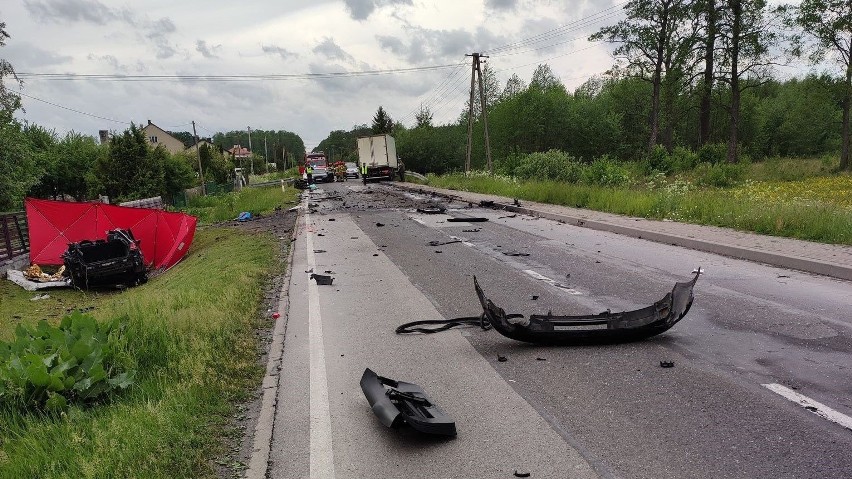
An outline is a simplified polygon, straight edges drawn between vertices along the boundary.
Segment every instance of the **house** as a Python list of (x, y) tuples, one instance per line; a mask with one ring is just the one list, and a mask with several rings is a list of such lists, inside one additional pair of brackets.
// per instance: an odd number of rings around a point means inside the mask
[(248, 148), (242, 147), (239, 145), (234, 145), (233, 148), (227, 150), (233, 159), (238, 160), (246, 159), (251, 158), (252, 153)]
[[(211, 138), (200, 138), (198, 142), (198, 148), (205, 146), (209, 148), (211, 152), (217, 152), (220, 154), (231, 154), (230, 150), (226, 150), (223, 148), (218, 146), (213, 143)], [(193, 144), (186, 147), (185, 151), (195, 151), (196, 146), (197, 145)]]
[(153, 147), (163, 146), (168, 151), (172, 154), (180, 153), (186, 149), (182, 141), (174, 137), (164, 130), (154, 124), (149, 119), (146, 126), (141, 130), (145, 135), (147, 142)]

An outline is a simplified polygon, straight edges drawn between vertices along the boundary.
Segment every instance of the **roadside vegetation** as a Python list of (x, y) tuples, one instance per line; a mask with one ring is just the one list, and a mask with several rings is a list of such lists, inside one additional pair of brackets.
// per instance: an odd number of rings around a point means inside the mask
[(553, 159), (547, 163), (563, 165), (549, 170), (536, 166), (538, 154), (520, 159), (512, 176), (498, 164), (503, 174), (490, 175), (481, 171), (465, 174), (428, 175), (428, 184), (439, 187), (490, 194), (640, 217), (721, 226), (760, 233), (829, 243), (852, 244), (852, 174), (831, 174), (835, 166), (830, 158), (819, 160), (770, 160), (771, 164), (762, 163), (733, 165), (700, 163), (695, 167), (666, 174), (647, 165), (626, 164), (603, 159), (587, 164), (572, 161), (559, 152), (548, 152), (552, 156), (563, 156), (562, 162)]
[(198, 218), (200, 224), (208, 224), (236, 219), (241, 212), (250, 212), (253, 216), (270, 214), (278, 207), (289, 207), (297, 203), (296, 190), (291, 187), (285, 187), (286, 199), (282, 201), (282, 190), (280, 186), (273, 185), (261, 187), (247, 187), (238, 192), (230, 192), (217, 195), (199, 196), (190, 199), (187, 206), (181, 210)]
[[(48, 298), (30, 301), (37, 294), (24, 291), (9, 281), (0, 281), (0, 351), (9, 351), (23, 329), (39, 332), (61, 324), (69, 313), (76, 315), (63, 324), (83, 345), (73, 341), (69, 350), (74, 354), (94, 354), (83, 347), (91, 331), (104, 333), (102, 344), (109, 345), (112, 371), (134, 372), (112, 382), (117, 386), (96, 397), (80, 398), (76, 390), (40, 390), (46, 397), (69, 396), (68, 404), (5, 400), (12, 397), (8, 371), (8, 353), (0, 353), (0, 477), (148, 477), (153, 478), (214, 477), (213, 461), (238, 469), (244, 466), (229, 460), (221, 437), (242, 432), (229, 430), (228, 422), (237, 402), (244, 401), (263, 375), (256, 359), (261, 351), (255, 331), (269, 321), (258, 314), (264, 286), (271, 274), (279, 274), (284, 266), (276, 259), (277, 239), (268, 234), (247, 234), (231, 228), (200, 228), (186, 259), (164, 274), (151, 279), (147, 284), (122, 291), (96, 291), (52, 290)], [(269, 188), (236, 197), (232, 211), (249, 210), (258, 205), (268, 212), (295, 199), (295, 189), (283, 194), (280, 188)], [(103, 379), (99, 371), (83, 366), (88, 371), (68, 370), (67, 375), (89, 373), (91, 385)], [(28, 391), (36, 390), (41, 376), (30, 370)], [(51, 347), (51, 333), (42, 340), (25, 342), (40, 347)], [(66, 341), (57, 336), (59, 349)], [(226, 196), (213, 198), (225, 203)]]

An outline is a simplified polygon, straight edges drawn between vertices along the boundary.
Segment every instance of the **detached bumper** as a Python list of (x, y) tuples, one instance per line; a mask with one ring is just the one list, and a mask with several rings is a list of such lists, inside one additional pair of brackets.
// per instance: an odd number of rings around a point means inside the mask
[(420, 387), (415, 384), (397, 381), (379, 376), (370, 369), (366, 369), (360, 381), (360, 385), (374, 413), (385, 426), (395, 428), (405, 424), (416, 430), (424, 433), (451, 436), (456, 436), (456, 428), (453, 419), (446, 415), (438, 406), (434, 404)]
[(530, 343), (557, 344), (585, 342), (620, 342), (644, 339), (665, 332), (686, 315), (693, 302), (693, 288), (701, 272), (699, 268), (690, 281), (676, 283), (671, 291), (661, 299), (650, 306), (636, 310), (614, 313), (607, 311), (594, 315), (561, 316), (549, 313), (545, 315), (533, 314), (527, 318), (520, 314), (508, 314), (486, 297), (475, 276), (474, 281), (476, 292), (483, 309), (483, 323), (488, 323), (498, 332), (509, 338)]

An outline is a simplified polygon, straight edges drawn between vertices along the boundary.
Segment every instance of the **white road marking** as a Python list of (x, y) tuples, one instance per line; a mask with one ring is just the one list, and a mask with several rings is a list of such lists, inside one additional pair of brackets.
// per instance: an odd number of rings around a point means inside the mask
[(574, 295), (582, 295), (582, 293), (566, 286), (535, 271), (531, 270), (524, 270), (524, 274), (525, 273), (534, 278), (538, 280), (543, 281), (568, 293)]
[(424, 226), (427, 226), (425, 222), (418, 218), (412, 217), (411, 219), (416, 222)]
[[(308, 291), (310, 366), (310, 478), (325, 478), (334, 479), (335, 475), (332, 441), (332, 432), (324, 347), (318, 288), (314, 280), (309, 280)], [(316, 261), (314, 251), (312, 232), (306, 227), (307, 266), (312, 270), (316, 270)], [(310, 224), (310, 215), (306, 213), (305, 218), (306, 224)]]
[(837, 411), (825, 405), (784, 386), (776, 383), (762, 384), (762, 386), (772, 391), (810, 411), (817, 415), (835, 423), (852, 431), (852, 418)]

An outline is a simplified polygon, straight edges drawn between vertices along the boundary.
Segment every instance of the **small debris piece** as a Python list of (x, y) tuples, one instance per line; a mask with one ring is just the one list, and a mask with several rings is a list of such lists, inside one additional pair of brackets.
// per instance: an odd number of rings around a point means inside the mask
[(531, 300), (536, 300), (540, 297), (537, 295), (532, 295), (531, 298)]
[(518, 206), (519, 207), (521, 206), (519, 201), (516, 197), (514, 200), (513, 198), (513, 202), (514, 206)]
[(513, 218), (517, 217), (517, 214), (513, 214), (509, 215), (503, 216), (498, 217), (498, 219), (507, 218)]
[(311, 274), (311, 279), (314, 279), (318, 285), (332, 285), (334, 278), (330, 276), (326, 275), (315, 274)]
[(333, 274), (335, 273), (331, 270), (325, 270), (324, 273), (329, 274)]
[(335, 218), (329, 218), (328, 221), (333, 222), (331, 221), (336, 221)]
[(314, 249), (313, 252), (317, 254), (320, 253), (325, 253), (326, 251), (327, 250), (318, 249)]
[(377, 254), (373, 254), (374, 257), (380, 256)]
[(378, 222), (376, 224), (377, 227), (381, 227), (386, 226), (382, 223)]
[(514, 472), (514, 476), (517, 477), (530, 477), (531, 475), (531, 473), (525, 472), (518, 472), (516, 469)]
[(480, 217), (462, 218), (458, 218), (452, 217), (454, 218), (449, 218), (445, 221), (450, 222), (485, 222), (489, 220), (486, 218)]
[(278, 319), (280, 317), (280, 313), (276, 312), (275, 311), (272, 315), (273, 320), (274, 319)]
[(670, 368), (674, 367), (674, 363), (673, 361), (669, 361), (663, 360), (661, 361), (660, 362), (660, 367), (665, 368)]
[(804, 406), (804, 408), (812, 412), (817, 412), (819, 409), (817, 407), (810, 405), (806, 405), (808, 406)]
[(318, 233), (317, 236), (319, 237), (323, 237), (326, 236), (322, 233)]
[(596, 265), (597, 263), (601, 263), (601, 261), (597, 260), (595, 261)]
[(462, 232), (466, 232), (471, 233), (479, 232), (482, 230), (479, 228), (475, 228), (473, 229), (466, 229), (462, 230)]
[(420, 213), (427, 214), (438, 214), (443, 213), (446, 211), (444, 208), (436, 207), (431, 207), (427, 208), (417, 208), (416, 211)]
[(498, 355), (498, 362), (506, 362), (508, 360), (507, 357)]
[(350, 237), (350, 239), (358, 239), (358, 237), (356, 236), (352, 236), (354, 237)]
[(460, 243), (463, 241), (461, 240), (452, 240), (443, 242), (435, 240), (434, 241), (430, 241), (429, 244), (431, 246), (437, 246), (451, 244), (456, 243)]
[(503, 252), (504, 255), (509, 256), (530, 256), (530, 254), (529, 253), (525, 253), (513, 251), (514, 252)]
[(546, 358), (538, 357), (535, 359), (538, 361), (547, 361), (547, 359)]
[(35, 301), (42, 300), (50, 298), (50, 295), (48, 294), (40, 294), (42, 295), (37, 295), (31, 298), (30, 301)]
[(491, 200), (483, 200), (479, 202), (479, 206), (482, 207), (493, 207), (495, 204), (495, 202)]
[(779, 275), (776, 277), (781, 278), (790, 278), (790, 276), (788, 275)]
[(435, 250), (435, 253), (442, 253), (442, 251), (440, 250)]

